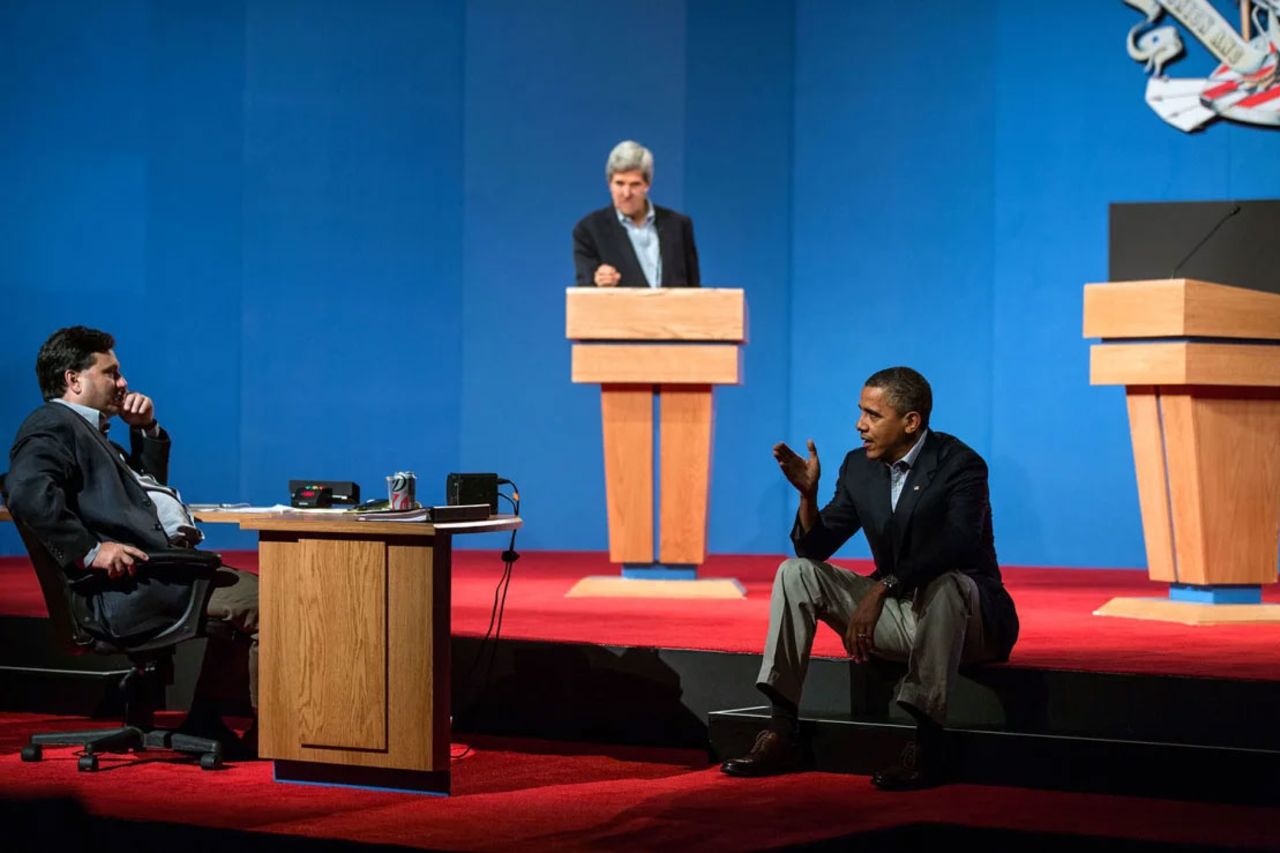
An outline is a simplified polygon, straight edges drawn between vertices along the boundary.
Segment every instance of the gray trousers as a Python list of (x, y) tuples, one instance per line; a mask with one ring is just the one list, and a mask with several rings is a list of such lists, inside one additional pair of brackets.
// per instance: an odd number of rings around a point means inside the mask
[(218, 569), (215, 588), (210, 597), (206, 611), (209, 621), (221, 621), (231, 626), (243, 641), (239, 642), (212, 635), (207, 645), (196, 690), (199, 699), (243, 701), (246, 681), (250, 705), (256, 710), (258, 703), (258, 649), (259, 629), (258, 578), (254, 575), (224, 567)]
[[(994, 652), (986, 647), (977, 584), (961, 572), (949, 572), (933, 580), (909, 601), (886, 596), (884, 606), (874, 630), (873, 653), (887, 659), (907, 662), (907, 672), (899, 687), (896, 700), (924, 714), (939, 724), (945, 723), (948, 693), (961, 664), (994, 658)], [(853, 610), (877, 581), (821, 561), (794, 557), (783, 562), (776, 573), (771, 599), (769, 629), (757, 685), (798, 705), (819, 619), (829, 625), (844, 638)]]

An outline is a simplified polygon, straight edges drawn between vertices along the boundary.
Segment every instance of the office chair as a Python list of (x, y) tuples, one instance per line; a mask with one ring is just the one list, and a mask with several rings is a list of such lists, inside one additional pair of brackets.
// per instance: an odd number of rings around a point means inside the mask
[[(118, 684), (126, 703), (123, 726), (105, 729), (33, 734), (20, 752), (23, 762), (41, 761), (44, 746), (81, 746), (78, 769), (89, 773), (99, 769), (99, 754), (137, 752), (156, 748), (198, 754), (201, 769), (212, 770), (223, 764), (224, 746), (218, 740), (155, 727), (154, 714), (164, 703), (164, 689), (173, 682), (173, 655), (177, 643), (206, 635), (205, 610), (212, 590), (215, 571), (221, 564), (220, 555), (188, 549), (169, 549), (148, 554), (152, 558), (139, 571), (176, 570), (193, 579), (184, 614), (170, 624), (136, 638), (118, 639), (107, 633), (93, 612), (88, 598), (73, 589), (73, 583), (29, 527), (15, 516), (15, 523), (33, 564), (55, 633), (70, 654), (125, 654), (133, 667)], [(214, 622), (208, 627), (216, 634), (221, 623)]]

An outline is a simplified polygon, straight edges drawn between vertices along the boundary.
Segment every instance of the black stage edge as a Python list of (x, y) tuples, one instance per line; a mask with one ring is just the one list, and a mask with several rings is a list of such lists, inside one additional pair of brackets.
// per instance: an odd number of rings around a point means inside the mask
[[(947, 743), (951, 782), (1153, 797), (1171, 799), (1273, 806), (1280, 802), (1280, 751), (1162, 742), (1033, 734), (1025, 732), (948, 728)], [(908, 725), (864, 721), (849, 718), (801, 719), (801, 732), (806, 745), (806, 768), (820, 771), (869, 775), (893, 762), (914, 730)], [(710, 744), (713, 761), (745, 754), (770, 717), (767, 706), (712, 713), (710, 721)]]
[[(47, 617), (0, 616), (0, 711), (27, 711), (60, 714), (110, 717), (122, 713), (123, 703), (118, 687), (120, 678), (132, 668), (125, 655), (73, 655), (63, 650), (61, 640), (53, 635)], [(166, 707), (172, 709), (189, 707), (207, 641), (199, 639), (178, 645), (174, 658), (174, 683), (166, 689)]]
[[(454, 637), (454, 730), (621, 743), (705, 747), (710, 712), (760, 705), (763, 697), (754, 687), (761, 659), (754, 654), (502, 640), (487, 668), (484, 659), (474, 667), (480, 639)], [(951, 699), (951, 726), (1037, 734), (1280, 751), (1280, 682), (1108, 673), (995, 665), (962, 669)], [(812, 660), (801, 709), (813, 719), (854, 719), (884, 723), (910, 723), (910, 719), (892, 700), (903, 666), (879, 661), (863, 667), (846, 660), (820, 658)]]
[(429, 772), (387, 768), (366, 767), (286, 760), (275, 760), (274, 765), (274, 777), (277, 782), (353, 787), (445, 796), (450, 794), (450, 774), (446, 772)]
[(121, 680), (130, 670), (101, 671), (35, 667), (0, 666), (0, 711), (37, 711), (51, 714), (100, 717), (123, 715), (124, 709), (123, 697), (119, 688)]

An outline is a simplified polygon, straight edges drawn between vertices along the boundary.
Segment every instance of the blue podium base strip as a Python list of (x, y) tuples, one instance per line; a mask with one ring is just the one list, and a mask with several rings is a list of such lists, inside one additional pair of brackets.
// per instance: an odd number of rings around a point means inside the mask
[(276, 759), (274, 763), (274, 778), (276, 782), (297, 784), (342, 787), (442, 796), (450, 795), (450, 775), (448, 771), (415, 771), (411, 770), (314, 763), (302, 761)]
[(1173, 601), (1202, 604), (1260, 604), (1262, 600), (1261, 585), (1241, 585), (1201, 586), (1186, 584), (1170, 584), (1169, 597)]
[(622, 577), (632, 579), (679, 580), (697, 580), (697, 566), (681, 564), (641, 563), (624, 563), (622, 567)]

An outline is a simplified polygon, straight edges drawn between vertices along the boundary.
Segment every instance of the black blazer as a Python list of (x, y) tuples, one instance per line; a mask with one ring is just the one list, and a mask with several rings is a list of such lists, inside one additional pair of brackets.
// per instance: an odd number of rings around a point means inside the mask
[(896, 510), (891, 509), (889, 468), (881, 461), (867, 459), (864, 448), (851, 451), (844, 459), (832, 500), (821, 510), (818, 522), (805, 534), (797, 521), (791, 533), (796, 555), (824, 561), (860, 529), (864, 530), (876, 567), (873, 578), (891, 574), (899, 579), (906, 594), (951, 570), (970, 575), (978, 585), (986, 634), (1005, 660), (1017, 639), (1019, 625), (1014, 603), (1003, 585), (995, 553), (987, 467), (979, 455), (955, 437), (931, 430), (902, 488)]
[[(577, 287), (593, 287), (595, 270), (602, 264), (608, 264), (616, 268), (621, 275), (620, 286), (647, 287), (648, 283), (625, 228), (618, 220), (615, 208), (611, 206), (590, 213), (573, 228), (574, 260)], [(700, 286), (700, 272), (691, 218), (672, 210), (654, 204), (655, 218), (654, 222), (658, 235), (662, 269), (661, 287)]]
[(129, 469), (153, 475), (160, 483), (167, 483), (170, 440), (163, 428), (155, 439), (146, 437), (138, 430), (131, 430), (129, 453), (108, 440), (76, 411), (51, 401), (31, 414), (21, 425), (10, 453), (10, 471), (5, 477), (6, 502), (12, 514), (30, 528), (72, 581), (75, 588), (92, 598), (100, 621), (117, 637), (131, 636), (182, 615), (191, 589), (189, 579), (163, 577), (140, 568), (136, 577), (107, 580), (104, 573), (83, 569), (83, 559), (99, 542), (116, 541), (148, 550), (167, 548), (169, 544), (152, 501)]

